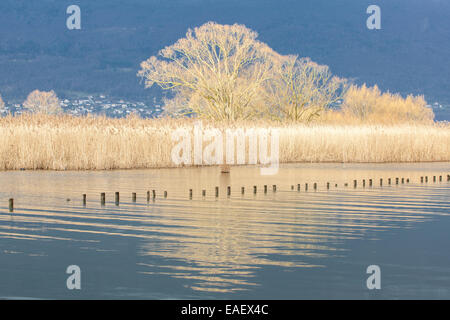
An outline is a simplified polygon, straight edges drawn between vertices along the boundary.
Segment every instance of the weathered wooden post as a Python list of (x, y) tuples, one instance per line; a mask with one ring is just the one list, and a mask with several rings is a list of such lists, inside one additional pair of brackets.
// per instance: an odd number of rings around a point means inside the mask
[(106, 196), (105, 193), (101, 193), (101, 205), (104, 206), (105, 204), (105, 200)]
[(241, 187), (241, 194), (244, 195), (245, 193), (245, 187)]
[(436, 180), (436, 176), (433, 176), (433, 181), (435, 184)]
[(425, 183), (428, 183), (428, 176), (425, 176)]
[(388, 178), (388, 184), (391, 185), (391, 178)]
[(87, 196), (86, 194), (85, 194), (82, 195), (83, 199), (83, 206), (87, 206), (86, 205), (87, 200), (86, 202), (87, 198), (86, 200)]
[(354, 182), (354, 188), (357, 188), (357, 180), (352, 181)]
[(447, 181), (450, 181), (450, 175), (447, 175)]
[(439, 182), (442, 182), (442, 176), (439, 176)]
[(384, 179), (380, 178), (380, 186), (383, 186), (383, 180)]
[(395, 178), (396, 184), (397, 186), (399, 183), (399, 178)]
[(15, 199), (11, 198), (9, 200), (9, 212), (13, 212), (14, 210), (14, 200)]
[(291, 185), (291, 190), (294, 190), (294, 185)]
[(151, 201), (150, 200), (150, 191), (147, 191), (147, 202)]
[(193, 197), (193, 190), (191, 189), (189, 189), (189, 198), (192, 199)]
[(205, 197), (206, 195), (206, 190), (202, 190), (202, 196)]
[(314, 190), (317, 190), (317, 183), (314, 183), (313, 186)]
[(366, 182), (365, 178), (364, 180), (363, 178), (362, 183), (364, 188), (365, 188)]
[(330, 188), (330, 184), (331, 183), (327, 182), (327, 187), (328, 191)]
[(406, 180), (406, 183), (410, 183), (410, 179), (408, 177)]
[(215, 196), (216, 198), (219, 197), (219, 188), (217, 185), (215, 188)]
[(297, 184), (297, 191), (300, 191), (301, 189), (301, 188), (300, 184)]
[(404, 178), (403, 179), (402, 177), (401, 182), (403, 185), (405, 181), (404, 182)]
[(257, 186), (253, 186), (253, 193), (256, 194), (257, 194)]
[(264, 185), (264, 193), (267, 194), (268, 189), (267, 185)]
[(227, 195), (228, 197), (231, 196), (231, 186), (227, 186)]
[(152, 199), (155, 200), (156, 196), (156, 190), (152, 190)]
[(373, 180), (371, 179), (369, 179), (369, 186), (372, 187), (373, 185)]
[(273, 192), (276, 192), (277, 190), (277, 186), (275, 185), (273, 185)]
[(134, 202), (135, 204), (137, 197), (136, 193), (132, 193), (132, 202)]
[(420, 179), (422, 184), (424, 181), (424, 177), (422, 176)]
[(168, 194), (168, 192), (166, 191), (164, 191), (164, 198), (167, 198)]
[(118, 206), (120, 201), (120, 199), (119, 192), (115, 192), (115, 205)]
[(305, 183), (305, 191), (308, 191), (308, 183)]

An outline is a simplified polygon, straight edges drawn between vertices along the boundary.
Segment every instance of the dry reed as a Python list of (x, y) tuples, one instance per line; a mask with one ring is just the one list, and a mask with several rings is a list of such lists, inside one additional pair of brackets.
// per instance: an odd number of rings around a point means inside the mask
[[(16, 117), (8, 116), (0, 119), (0, 170), (33, 169), (64, 170), (91, 170), (174, 167), (171, 157), (171, 150), (175, 143), (171, 139), (171, 133), (179, 127), (192, 128), (195, 122), (191, 119), (141, 119), (137, 117), (129, 117), (125, 119), (114, 119), (103, 117), (84, 117), (36, 115), (24, 115)], [(288, 124), (282, 125), (262, 121), (233, 124), (233, 127), (276, 127), (280, 129), (280, 162), (405, 162), (450, 161), (450, 124), (414, 125), (410, 124), (398, 125), (334, 125), (318, 124), (304, 125)], [(223, 129), (231, 127), (223, 123), (211, 125)]]

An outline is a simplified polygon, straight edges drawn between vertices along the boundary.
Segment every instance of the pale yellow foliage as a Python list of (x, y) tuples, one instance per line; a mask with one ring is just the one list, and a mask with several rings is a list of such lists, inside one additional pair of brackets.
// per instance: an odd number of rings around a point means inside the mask
[(142, 63), (138, 75), (144, 79), (147, 88), (155, 84), (166, 90), (173, 90), (176, 96), (175, 103), (168, 101), (166, 108), (170, 113), (183, 114), (193, 113), (202, 118), (218, 120), (232, 120), (253, 118), (264, 113), (265, 103), (262, 98), (263, 84), (273, 76), (274, 57), (278, 55), (267, 45), (257, 40), (257, 33), (241, 25), (222, 25), (210, 22), (186, 32), (186, 37), (178, 40), (175, 44), (167, 47), (159, 52), (159, 57), (153, 56)]
[(35, 113), (52, 114), (57, 114), (62, 113), (62, 109), (60, 105), (60, 102), (54, 91), (45, 92), (45, 91), (35, 90), (29, 94), (27, 98), (23, 104), (23, 107), (31, 112)]
[(423, 96), (414, 96), (410, 95), (404, 99), (399, 94), (381, 93), (377, 86), (371, 87), (364, 85), (361, 87), (351, 86), (345, 95), (342, 107), (343, 119), (349, 122), (374, 123), (382, 123), (391, 124), (405, 122), (423, 123), (424, 122), (432, 122), (434, 118), (434, 114), (431, 108), (427, 107), (426, 101)]
[[(170, 136), (174, 130), (181, 127), (192, 129), (195, 123), (194, 119), (141, 119), (135, 116), (124, 119), (114, 119), (103, 117), (92, 117), (52, 116), (41, 114), (29, 114), (16, 117), (8, 116), (0, 119), (0, 169), (13, 170), (22, 168), (64, 170), (153, 168), (164, 167), (174, 167), (171, 157), (171, 151), (174, 144)], [(233, 127), (254, 128), (280, 128), (280, 162), (409, 162), (432, 161), (450, 161), (450, 128), (449, 124), (413, 125), (369, 125), (338, 126), (330, 125), (281, 125), (277, 122), (262, 121), (256, 122), (239, 122), (232, 125), (225, 123), (208, 124), (222, 130)]]
[(329, 107), (341, 100), (346, 88), (346, 80), (337, 77), (332, 75), (328, 67), (324, 65), (319, 65), (308, 58), (299, 58), (296, 56), (283, 57), (281, 65), (275, 74), (273, 81), (268, 82), (269, 92), (269, 98), (272, 107), (271, 110), (273, 117), (280, 120), (288, 120), (296, 122), (308, 122), (318, 117)]

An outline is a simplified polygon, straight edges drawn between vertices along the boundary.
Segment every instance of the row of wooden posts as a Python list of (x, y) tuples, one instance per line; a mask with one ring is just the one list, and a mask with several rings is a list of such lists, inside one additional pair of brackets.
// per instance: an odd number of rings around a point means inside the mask
[[(156, 189), (151, 191), (147, 191), (147, 203), (150, 199), (155, 200), (156, 198)], [(410, 178), (395, 178), (395, 183), (396, 185), (410, 182)], [(373, 179), (368, 179), (368, 182), (364, 178), (362, 181), (362, 186), (365, 187), (367, 182), (369, 187), (373, 187)], [(106, 193), (100, 193), (100, 199), (101, 205), (105, 205), (106, 201)], [(10, 197), (9, 202), (9, 211), (13, 213), (14, 207), (14, 199)], [(119, 206), (120, 200), (120, 193), (115, 191), (115, 204)], [(433, 182), (437, 182), (438, 178), (440, 183), (444, 180), (442, 176), (432, 176)], [(420, 177), (420, 183), (428, 183), (428, 176), (424, 176)], [(132, 192), (132, 202), (137, 202), (137, 194)], [(87, 200), (87, 195), (83, 193), (83, 205), (86, 206)], [(217, 185), (215, 188), (215, 197), (219, 197), (219, 188)], [(227, 186), (227, 196), (231, 196), (231, 186)], [(193, 197), (193, 189), (189, 189), (189, 198), (192, 199)], [(358, 180), (353, 180), (353, 187), (357, 188), (358, 184)], [(256, 184), (253, 188), (253, 194), (257, 194), (257, 187)], [(272, 185), (272, 191), (275, 192), (277, 191), (277, 185)], [(382, 187), (384, 182), (382, 178), (381, 177), (378, 184)], [(268, 186), (264, 184), (264, 190), (265, 195), (268, 191)], [(241, 187), (241, 194), (244, 195), (245, 193), (245, 187)], [(326, 188), (330, 190), (330, 182), (326, 182)], [(313, 189), (317, 191), (317, 183), (313, 183)], [(297, 191), (301, 191), (301, 185), (297, 183)], [(206, 195), (206, 191), (204, 188), (202, 191), (202, 196), (205, 197)], [(392, 183), (392, 179), (388, 178), (387, 182), (390, 186)], [(307, 192), (309, 186), (306, 182), (304, 188)], [(164, 191), (163, 195), (166, 199), (168, 195), (167, 191)], [(450, 175), (447, 175), (447, 181), (450, 181)], [(295, 185), (291, 185), (291, 190), (295, 189)], [(345, 183), (344, 186), (347, 187), (349, 183)], [(335, 187), (339, 186), (336, 183)]]
[[(399, 184), (410, 183), (410, 178), (395, 178), (395, 184), (398, 185)], [(152, 189), (151, 197), (150, 196), (150, 191), (147, 191), (147, 201), (150, 201), (151, 198), (154, 200), (156, 199), (156, 191)], [(362, 186), (365, 187), (367, 182), (370, 188), (373, 186), (373, 179), (369, 179), (366, 181), (364, 178), (362, 181)], [(115, 202), (118, 206), (120, 198), (119, 192), (115, 192)], [(101, 204), (104, 205), (105, 203), (105, 193), (101, 193)], [(217, 185), (215, 188), (215, 198), (219, 197), (219, 188)], [(231, 186), (227, 186), (227, 196), (231, 196)], [(189, 198), (192, 199), (193, 197), (193, 189), (189, 189)], [(136, 203), (136, 193), (132, 193), (132, 201)], [(421, 182), (428, 182), (428, 177), (421, 177)], [(358, 180), (354, 180), (353, 183), (354, 188), (357, 188), (358, 184)], [(253, 188), (253, 194), (257, 194), (258, 189), (256, 185)], [(272, 185), (272, 191), (275, 192), (277, 191), (277, 185)], [(384, 182), (382, 178), (381, 177), (378, 184), (382, 187)], [(308, 191), (309, 186), (308, 183), (305, 183), (304, 191)], [(264, 185), (264, 190), (265, 195), (268, 191), (268, 185)], [(83, 194), (83, 204), (86, 205), (86, 194)], [(206, 197), (206, 191), (204, 188), (202, 191), (202, 197)], [(313, 183), (313, 189), (317, 190), (318, 186), (317, 183)], [(245, 193), (245, 187), (241, 187), (241, 194), (244, 195)], [(331, 185), (328, 181), (326, 184), (326, 188), (329, 190)], [(301, 184), (297, 184), (297, 191), (301, 191)], [(388, 178), (387, 182), (390, 186), (392, 183), (392, 179)], [(437, 177), (433, 175), (433, 181), (436, 182), (437, 181)], [(164, 198), (167, 198), (167, 191), (164, 191)], [(447, 181), (450, 181), (450, 175), (447, 175)], [(291, 190), (295, 189), (295, 185), (291, 185)], [(442, 182), (442, 176), (439, 176), (439, 181)], [(343, 184), (347, 187), (348, 183)], [(335, 184), (335, 188), (339, 185)]]

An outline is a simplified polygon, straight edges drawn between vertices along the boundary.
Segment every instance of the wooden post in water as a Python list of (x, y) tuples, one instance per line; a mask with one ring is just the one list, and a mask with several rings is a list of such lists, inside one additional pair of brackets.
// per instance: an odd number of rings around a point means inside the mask
[(151, 201), (150, 200), (150, 191), (147, 191), (147, 202)]
[(168, 194), (168, 192), (166, 191), (164, 191), (164, 198), (167, 198)]
[(231, 186), (227, 186), (227, 195), (228, 197), (231, 196)]
[(366, 180), (364, 178), (362, 181), (363, 186), (364, 188), (366, 184)]
[(428, 183), (428, 176), (425, 176), (425, 183)]
[(450, 175), (447, 175), (447, 182), (450, 181)]
[(301, 187), (300, 184), (297, 184), (297, 191), (300, 191)]
[(14, 200), (15, 199), (11, 198), (9, 200), (9, 212), (13, 212), (14, 210)]
[(245, 193), (245, 187), (241, 187), (241, 194), (244, 195)]
[(257, 186), (253, 186), (253, 193), (256, 194), (257, 194)]
[(291, 190), (294, 190), (294, 185), (291, 185)]
[(202, 190), (202, 196), (205, 197), (206, 195), (206, 190)]
[(106, 196), (105, 193), (101, 193), (101, 205), (104, 206), (105, 204), (105, 200)]
[(406, 183), (409, 183), (410, 181), (410, 179), (408, 177), (406, 180)]
[(305, 183), (305, 191), (308, 191), (308, 183)]
[(87, 203), (86, 198), (87, 198), (86, 194), (84, 194), (82, 195), (83, 199), (83, 206), (86, 206), (86, 201)]
[(331, 183), (327, 182), (327, 187), (328, 191), (330, 188), (330, 184)]
[(402, 178), (401, 181), (402, 184), (404, 184), (404, 178)]
[(215, 196), (216, 198), (219, 197), (219, 188), (217, 185), (215, 188)]
[(373, 184), (373, 180), (371, 179), (369, 179), (369, 185), (371, 188)]
[(383, 180), (384, 179), (380, 178), (380, 186), (383, 186)]
[(154, 190), (152, 190), (152, 199), (155, 200), (156, 196), (156, 191)]
[(422, 184), (424, 181), (424, 177), (422, 176), (420, 179)]
[(388, 178), (388, 184), (391, 185), (391, 178)]
[(277, 190), (277, 186), (275, 185), (273, 185), (273, 192), (276, 192)]
[(268, 189), (267, 185), (264, 185), (264, 193), (267, 194)]
[(396, 182), (396, 185), (400, 184), (399, 183), (399, 178), (395, 178)]
[(136, 193), (132, 193), (132, 202), (134, 202), (135, 204), (137, 197)]
[(354, 188), (357, 188), (357, 180), (354, 180)]
[(315, 183), (313, 184), (314, 190), (317, 190), (317, 183)]
[(436, 180), (436, 176), (433, 176), (433, 181), (435, 184)]
[(442, 182), (442, 176), (439, 176), (439, 182)]
[(120, 201), (120, 199), (119, 192), (115, 192), (115, 205), (118, 206)]
[(192, 199), (193, 197), (193, 190), (191, 189), (189, 189), (189, 198)]

